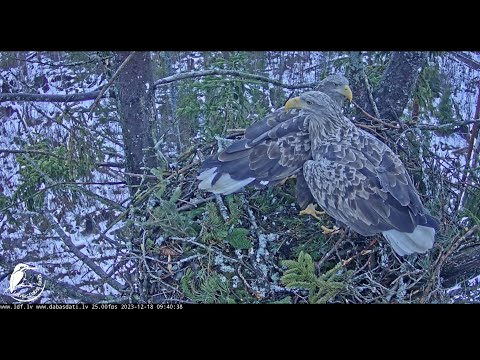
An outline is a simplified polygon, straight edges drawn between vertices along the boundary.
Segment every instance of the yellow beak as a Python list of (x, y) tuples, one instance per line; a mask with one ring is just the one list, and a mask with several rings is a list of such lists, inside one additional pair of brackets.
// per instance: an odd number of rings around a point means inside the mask
[(353, 95), (351, 89), (348, 85), (345, 85), (341, 93), (351, 102), (353, 98)]
[(298, 108), (301, 101), (300, 97), (296, 97), (289, 99), (285, 104), (285, 111), (287, 111), (293, 108)]

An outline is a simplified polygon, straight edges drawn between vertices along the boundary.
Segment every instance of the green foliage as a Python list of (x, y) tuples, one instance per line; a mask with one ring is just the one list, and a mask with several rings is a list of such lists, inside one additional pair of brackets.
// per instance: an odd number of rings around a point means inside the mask
[(312, 254), (313, 260), (318, 261), (327, 250), (327, 237), (322, 232), (319, 225), (331, 226), (328, 215), (323, 217), (321, 222), (309, 216), (302, 216), (298, 215), (298, 211), (294, 209), (295, 213), (290, 216), (280, 215), (275, 220), (276, 224), (281, 224), (283, 229), (288, 229), (289, 235), (290, 236), (296, 239), (292, 244), (292, 254), (284, 254), (288, 257), (293, 256), (298, 256), (302, 251)]
[(249, 198), (251, 199), (253, 205), (258, 209), (261, 214), (268, 214), (278, 209), (279, 206), (277, 197), (273, 193), (273, 188), (268, 188), (263, 191), (259, 191)]
[(273, 304), (291, 304), (292, 299), (291, 298), (290, 296), (287, 296), (283, 298), (282, 299), (271, 302)]
[[(185, 119), (184, 123), (189, 123), (194, 130), (198, 128), (200, 119), (202, 126), (202, 130), (209, 140), (217, 135), (224, 136), (228, 128), (241, 128), (249, 125), (253, 122), (252, 113), (261, 118), (267, 113), (267, 109), (262, 106), (260, 101), (264, 96), (261, 89), (264, 84), (250, 80), (246, 81), (238, 77), (229, 78), (224, 76), (208, 76), (194, 81), (183, 82), (179, 88), (179, 101), (177, 109), (177, 117)], [(249, 71), (248, 55), (244, 52), (232, 52), (228, 57), (223, 57), (219, 54), (212, 54), (215, 56), (210, 65), (212, 69), (226, 69), (244, 71)]]
[(227, 303), (231, 304), (235, 303), (235, 299), (231, 295), (231, 290), (227, 281), (222, 279), (219, 275), (214, 273), (210, 275), (204, 270), (200, 270), (196, 277), (194, 273), (189, 269), (187, 269), (180, 282), (182, 291), (183, 291), (184, 295), (196, 303)]
[(475, 225), (480, 224), (480, 210), (478, 205), (480, 202), (480, 190), (475, 188), (471, 188), (466, 190), (465, 197), (465, 202), (462, 210), (460, 216), (467, 216), (470, 220), (471, 223), (470, 226), (474, 226)]
[(227, 242), (231, 244), (235, 249), (248, 249), (253, 246), (251, 242), (247, 237), (249, 230), (244, 228), (234, 228), (231, 232), (226, 238)]
[(418, 104), (421, 113), (426, 113), (431, 115), (435, 114), (436, 111), (433, 100), (440, 96), (441, 88), (441, 76), (440, 69), (438, 63), (434, 62), (423, 67), (417, 86), (414, 93), (414, 98)]
[(241, 223), (240, 216), (242, 216), (242, 211), (237, 197), (235, 195), (226, 197), (226, 201), (229, 209), (230, 218), (225, 222), (215, 204), (210, 202), (206, 206), (206, 210), (204, 217), (204, 230), (201, 238), (204, 243), (216, 243), (218, 244), (226, 241), (236, 249), (249, 249), (252, 245), (251, 241), (247, 238), (250, 230), (240, 227), (235, 227), (236, 225)]
[(201, 237), (202, 241), (206, 243), (220, 243), (225, 240), (228, 234), (228, 229), (215, 204), (216, 203), (208, 203), (206, 206), (206, 211), (204, 215), (204, 230)]
[[(156, 204), (150, 212), (150, 215), (147, 221), (138, 223), (145, 228), (161, 228), (161, 236), (194, 236), (198, 235), (199, 227), (193, 220), (204, 210), (199, 208), (188, 211), (180, 212), (177, 211), (177, 202), (182, 193), (180, 187), (172, 188), (167, 180), (159, 179), (159, 181), (151, 191), (156, 202)], [(160, 173), (154, 172), (158, 175)]]
[(11, 213), (8, 208), (12, 202), (10, 198), (0, 193), (0, 213), (4, 214), (6, 215), (8, 220), (10, 221), (14, 220)]
[(296, 201), (295, 192), (295, 180), (289, 180), (282, 186), (276, 186), (267, 188), (260, 191), (256, 191), (250, 198), (254, 206), (259, 210), (261, 214), (269, 214), (276, 211), (281, 211), (283, 208), (288, 206)]
[(304, 288), (309, 290), (309, 303), (326, 303), (333, 300), (337, 295), (346, 290), (347, 282), (350, 272), (343, 270), (340, 262), (335, 267), (318, 277), (316, 275), (314, 262), (311, 256), (307, 253), (301, 252), (298, 257), (298, 260), (286, 260), (282, 261), (282, 265), (288, 268), (280, 280), (287, 288)]
[[(326, 251), (326, 245), (327, 239), (324, 234), (320, 231), (316, 231), (315, 233), (308, 233), (308, 235), (300, 239), (306, 239), (303, 241), (299, 241), (293, 248), (293, 253), (298, 256), (300, 253), (305, 252), (311, 254), (314, 261), (318, 261)], [(299, 217), (302, 221), (306, 221), (305, 217)]]
[(44, 196), (44, 192), (39, 190), (43, 184), (50, 185), (45, 177), (55, 182), (73, 182), (77, 179), (91, 174), (93, 167), (93, 162), (85, 153), (70, 151), (64, 146), (51, 147), (48, 143), (43, 141), (38, 143), (24, 148), (25, 151), (40, 151), (44, 153), (37, 153), (33, 152), (25, 154), (18, 154), (16, 158), (19, 165), (20, 184), (13, 195), (13, 200), (23, 200), (30, 211), (43, 206)]
[(233, 195), (225, 197), (225, 201), (229, 211), (230, 219), (228, 223), (231, 224), (237, 224), (241, 222), (240, 218), (243, 214), (241, 207), (240, 201), (237, 195)]
[(440, 99), (440, 102), (437, 110), (439, 121), (440, 119), (440, 124), (446, 124), (451, 123), (454, 119), (454, 115), (452, 106), (451, 91), (449, 86), (446, 86), (446, 87)]

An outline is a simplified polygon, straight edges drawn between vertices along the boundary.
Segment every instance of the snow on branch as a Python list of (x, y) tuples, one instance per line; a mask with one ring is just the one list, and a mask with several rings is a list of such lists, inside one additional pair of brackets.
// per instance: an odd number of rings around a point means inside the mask
[(216, 75), (231, 76), (242, 77), (247, 79), (263, 81), (271, 84), (289, 89), (297, 89), (312, 88), (316, 86), (316, 84), (304, 84), (294, 85), (284, 84), (283, 82), (269, 78), (265, 76), (257, 75), (235, 70), (224, 70), (214, 69), (216, 70), (193, 71), (191, 72), (181, 73), (166, 77), (155, 81), (154, 86), (159, 87), (173, 82), (190, 78), (196, 78), (200, 77)]
[(10, 101), (21, 101), (44, 102), (78, 102), (90, 100), (95, 100), (100, 93), (100, 91), (94, 91), (92, 92), (80, 93), (63, 95), (55, 94), (44, 94), (22, 93), (4, 93), (0, 94), (0, 103)]

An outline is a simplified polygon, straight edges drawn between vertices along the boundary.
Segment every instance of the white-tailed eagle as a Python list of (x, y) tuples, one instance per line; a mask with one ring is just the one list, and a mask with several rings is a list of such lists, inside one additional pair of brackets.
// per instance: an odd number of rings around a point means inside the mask
[(332, 81), (327, 90), (307, 92), (286, 102), (285, 106), (266, 116), (264, 120), (254, 124), (246, 130), (245, 138), (234, 143), (221, 152), (206, 160), (202, 166), (198, 177), (200, 181), (199, 188), (218, 194), (231, 194), (250, 184), (262, 186), (275, 184), (297, 173), (297, 198), (302, 207), (314, 199), (329, 215), (358, 233), (365, 236), (382, 233), (397, 254), (402, 256), (416, 252), (423, 253), (432, 247), (439, 222), (427, 213), (401, 161), (389, 147), (373, 136), (358, 128), (341, 113), (341, 105), (346, 97), (351, 99), (352, 93), (345, 78), (341, 75), (342, 81)]
[[(287, 112), (282, 107), (267, 116), (261, 121), (255, 123), (246, 129), (244, 138), (234, 143), (221, 152), (206, 159), (202, 165), (198, 179), (201, 180), (198, 188), (217, 194), (227, 195), (240, 190), (249, 183), (257, 187), (270, 186), (280, 182), (290, 176), (299, 173), (305, 161), (312, 159), (311, 148), (311, 137), (309, 131), (310, 113), (301, 109), (293, 109)], [(335, 74), (327, 77), (318, 84), (317, 90), (329, 95), (336, 104), (341, 107), (345, 99), (352, 100), (352, 93), (347, 80), (343, 75)], [(313, 200), (312, 196), (306, 193), (308, 189), (300, 178), (298, 185), (299, 204), (302, 209)]]

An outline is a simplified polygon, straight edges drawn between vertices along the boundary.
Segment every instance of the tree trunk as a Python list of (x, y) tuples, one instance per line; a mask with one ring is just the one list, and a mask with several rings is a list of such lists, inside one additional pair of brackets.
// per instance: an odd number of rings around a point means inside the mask
[(428, 52), (394, 52), (385, 72), (382, 77), (381, 84), (378, 90), (374, 91), (374, 101), (376, 102), (379, 113), (382, 118), (392, 120), (398, 120), (405, 108), (414, 91), (422, 69), (427, 60)]
[[(415, 89), (422, 69), (426, 62), (428, 56), (428, 52), (393, 52), (380, 82), (379, 86), (375, 89), (371, 89), (371, 95), (378, 111), (378, 115), (383, 119), (393, 121), (398, 121), (412, 96)], [(364, 69), (360, 53), (356, 52), (350, 54), (352, 66), (349, 76), (352, 80), (352, 84), (356, 94), (357, 102), (365, 110), (372, 115), (376, 116), (369, 92), (365, 83)], [(365, 115), (358, 113), (362, 119)]]
[[(157, 166), (158, 162), (153, 149), (154, 143), (152, 135), (155, 114), (152, 64), (149, 52), (140, 52), (135, 54), (120, 75), (116, 84), (118, 95), (118, 106), (124, 143), (126, 163), (126, 172), (136, 174), (149, 174), (149, 169)], [(134, 195), (137, 189), (136, 185), (140, 184), (142, 178), (133, 176), (127, 176), (127, 182), (131, 187), (131, 194)], [(118, 67), (126, 59), (130, 52), (116, 52), (116, 56)]]
[(473, 278), (479, 274), (480, 262), (480, 246), (469, 246), (462, 249), (452, 256), (446, 263), (441, 272), (442, 285), (447, 288), (451, 287), (464, 281)]

